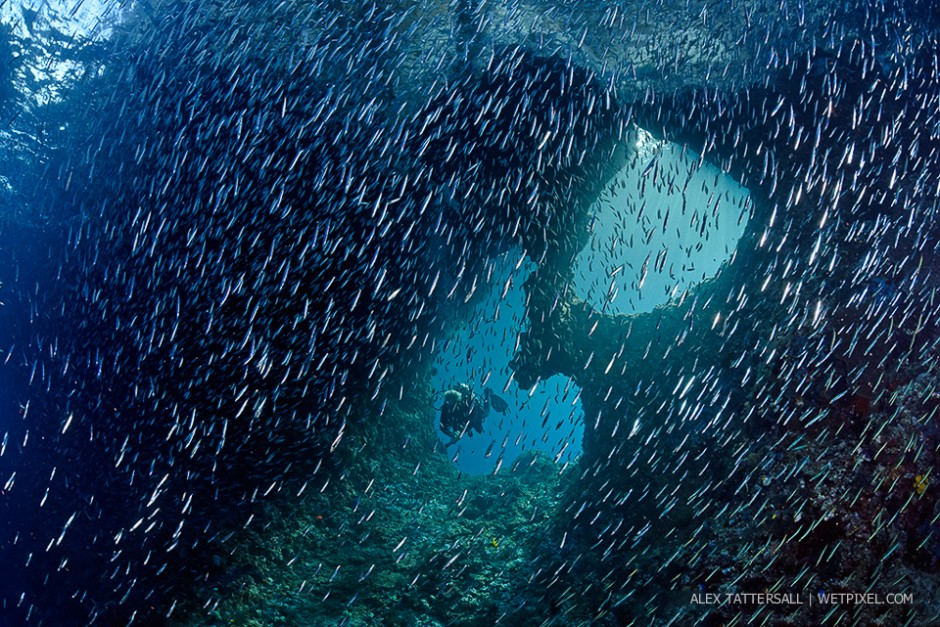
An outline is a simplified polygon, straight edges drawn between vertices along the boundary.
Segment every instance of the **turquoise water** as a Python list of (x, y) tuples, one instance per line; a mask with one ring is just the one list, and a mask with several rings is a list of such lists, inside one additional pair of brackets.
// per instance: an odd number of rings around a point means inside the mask
[(647, 131), (639, 130), (630, 161), (618, 173), (590, 209), (593, 219), (591, 240), (576, 260), (574, 285), (576, 292), (597, 309), (610, 313), (637, 313), (649, 311), (674, 299), (704, 279), (714, 276), (732, 254), (746, 227), (751, 208), (749, 192), (731, 177), (693, 152), (675, 143), (655, 140)]

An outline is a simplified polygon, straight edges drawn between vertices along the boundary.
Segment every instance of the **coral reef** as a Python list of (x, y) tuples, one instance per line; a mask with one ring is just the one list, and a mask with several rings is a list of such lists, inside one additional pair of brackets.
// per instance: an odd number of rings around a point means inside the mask
[(184, 607), (185, 625), (451, 625), (536, 624), (550, 606), (532, 584), (549, 564), (540, 552), (552, 536), (552, 519), (561, 495), (562, 469), (540, 454), (528, 454), (493, 476), (460, 476), (451, 465), (433, 430), (435, 417), (429, 390), (419, 400), (385, 405), (382, 421), (364, 419), (362, 429), (343, 439), (336, 452), (343, 460), (339, 474), (312, 480), (299, 497), (290, 493), (268, 504), (263, 523), (256, 523), (227, 543), (217, 559), (215, 574), (197, 596), (208, 599), (201, 608)]

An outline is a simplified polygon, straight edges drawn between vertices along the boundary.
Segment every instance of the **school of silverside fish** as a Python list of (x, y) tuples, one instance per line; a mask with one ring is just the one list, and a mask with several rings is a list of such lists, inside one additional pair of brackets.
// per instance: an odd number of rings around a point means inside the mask
[[(929, 625), (940, 621), (940, 515), (933, 469), (940, 445), (940, 225), (940, 19), (928, 0), (538, 2), (534, 0), (422, 2), (85, 1), (0, 3), (0, 390), (0, 626), (38, 625), (423, 625)], [(526, 296), (519, 329), (475, 335), (466, 359), (508, 342), (514, 348), (509, 382), (482, 368), (470, 383), (502, 395), (562, 376), (569, 415), (521, 427), (515, 445), (554, 430), (581, 434), (576, 456), (528, 451), (504, 463), (511, 434), (488, 445), (491, 474), (462, 474), (440, 436), (436, 356), (495, 315), (480, 305), (521, 285)], [(649, 275), (676, 278), (728, 218), (744, 232), (716, 273), (669, 292), (652, 311), (620, 313), (611, 304), (640, 294)], [(597, 239), (597, 203), (629, 198), (612, 244)], [(649, 245), (658, 231), (684, 240), (683, 246), (650, 248), (642, 264), (617, 262), (617, 247)], [(605, 303), (592, 302), (574, 287), (578, 256), (586, 257)], [(65, 31), (56, 24), (95, 5), (100, 13), (92, 29)], [(818, 602), (827, 593), (867, 593), (901, 602)], [(777, 593), (788, 602), (727, 602), (729, 593)], [(680, 209), (655, 206), (647, 190), (684, 197)], [(666, 145), (686, 148), (692, 169), (675, 164)], [(731, 197), (724, 177), (747, 191)]]

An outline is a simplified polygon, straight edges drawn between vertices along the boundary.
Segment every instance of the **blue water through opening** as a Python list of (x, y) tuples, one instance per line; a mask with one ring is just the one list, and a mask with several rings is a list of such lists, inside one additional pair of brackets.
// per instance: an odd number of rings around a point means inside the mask
[(575, 262), (574, 292), (600, 311), (612, 314), (643, 313), (681, 297), (682, 293), (707, 278), (714, 276), (732, 255), (752, 213), (750, 193), (730, 176), (703, 159), (701, 155), (672, 142), (657, 140), (647, 132), (639, 129), (630, 161), (615, 177), (591, 208), (591, 238)]
[[(481, 399), (487, 388), (507, 403), (508, 409), (503, 415), (492, 409), (484, 424), (483, 433), (464, 436), (447, 450), (458, 469), (469, 474), (489, 474), (509, 467), (525, 451), (542, 451), (562, 467), (576, 459), (582, 449), (583, 415), (580, 405), (580, 390), (568, 378), (557, 376), (539, 382), (531, 389), (521, 389), (513, 379), (510, 365), (519, 333), (524, 329), (525, 295), (522, 285), (534, 265), (522, 259), (522, 252), (514, 251), (494, 261), (489, 294), (476, 310), (471, 323), (457, 333), (438, 353), (432, 378), (434, 389), (440, 392), (465, 382)], [(446, 443), (450, 438), (437, 430), (442, 442)], [(439, 412), (442, 401), (439, 397), (436, 406)]]

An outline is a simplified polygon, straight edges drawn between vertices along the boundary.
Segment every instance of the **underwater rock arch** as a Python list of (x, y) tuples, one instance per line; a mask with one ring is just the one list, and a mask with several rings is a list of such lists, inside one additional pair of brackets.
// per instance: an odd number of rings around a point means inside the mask
[[(925, 142), (921, 110), (900, 104), (901, 96), (889, 92), (890, 76), (858, 56), (859, 42), (839, 52), (810, 54), (762, 88), (719, 93), (706, 89), (679, 94), (654, 105), (637, 103), (639, 124), (695, 148), (750, 190), (754, 212), (733, 256), (718, 275), (691, 288), (680, 300), (644, 314), (616, 315), (596, 311), (570, 291), (572, 253), (563, 246), (527, 282), (530, 326), (513, 363), (521, 386), (557, 373), (572, 377), (581, 388), (585, 414), (584, 455), (560, 525), (586, 546), (636, 546), (644, 536), (677, 535), (701, 543), (721, 536), (723, 524), (752, 541), (810, 532), (806, 518), (791, 511), (818, 511), (809, 494), (758, 472), (796, 457), (780, 446), (811, 434), (821, 449), (833, 433), (848, 431), (865, 443), (866, 422), (907, 377), (904, 364), (916, 360), (917, 337), (936, 338), (935, 324), (898, 316), (897, 338), (879, 327), (873, 315), (901, 297), (896, 286), (904, 281), (924, 294), (937, 286), (921, 269), (936, 253), (923, 253), (924, 236), (909, 232), (894, 247), (894, 266), (867, 262), (847, 272), (844, 263), (864, 255), (864, 232), (936, 204), (938, 189), (915, 185), (893, 194), (894, 175), (880, 175), (864, 158), (852, 160), (850, 151), (864, 140), (863, 125), (894, 137), (894, 147)], [(676, 559), (682, 550), (669, 555), (643, 550), (641, 561), (630, 561), (611, 581), (629, 581), (635, 565), (653, 572), (637, 584), (641, 601), (672, 577), (686, 581), (703, 577), (716, 562), (696, 556), (689, 569), (679, 569)], [(772, 508), (793, 500), (793, 510), (745, 523), (739, 515), (755, 488), (766, 491)], [(792, 95), (807, 93), (843, 113), (820, 120), (809, 104)], [(699, 496), (707, 489), (711, 496), (738, 506), (706, 515)], [(859, 105), (870, 85), (884, 109), (863, 111)], [(916, 75), (923, 86), (932, 65), (927, 52)], [(852, 332), (874, 338), (867, 347), (856, 346)], [(782, 565), (774, 576), (795, 576), (797, 571)], [(827, 538), (844, 536), (826, 527)], [(786, 111), (775, 121), (768, 111)], [(747, 573), (754, 586), (761, 576)], [(794, 74), (805, 82), (797, 88)]]

